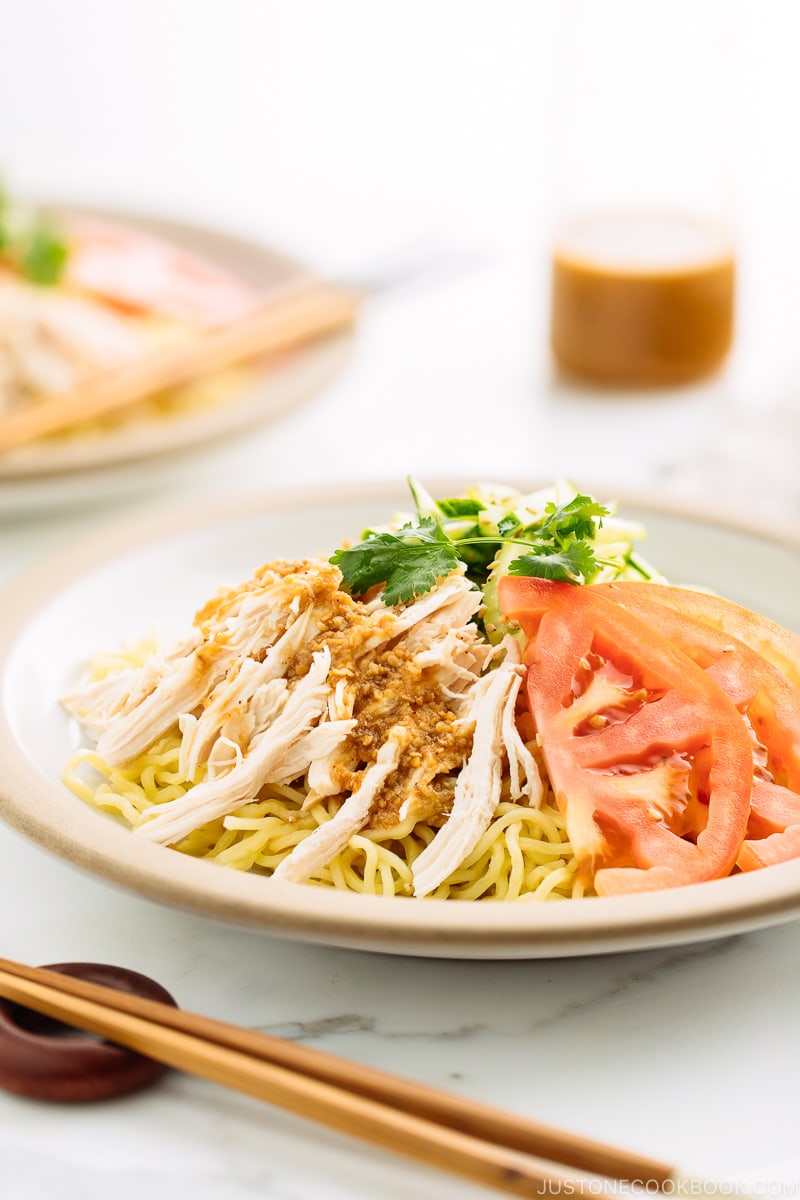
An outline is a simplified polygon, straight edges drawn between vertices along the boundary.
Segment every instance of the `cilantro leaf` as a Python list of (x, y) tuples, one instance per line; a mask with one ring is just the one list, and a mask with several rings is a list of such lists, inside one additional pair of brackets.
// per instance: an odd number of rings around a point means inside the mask
[(0, 254), (4, 262), (25, 278), (36, 284), (51, 285), (57, 284), (62, 276), (69, 252), (69, 247), (66, 238), (50, 217), (36, 209), (24, 205), (12, 204), (0, 180)]
[(450, 574), (458, 566), (459, 556), (455, 545), (447, 536), (439, 523), (426, 516), (417, 526), (405, 525), (396, 534), (384, 533), (371, 534), (362, 542), (352, 547), (337, 550), (330, 561), (341, 569), (345, 588), (355, 595), (361, 595), (383, 583), (383, 600), (388, 605), (404, 603), (433, 589), (438, 580)]
[(383, 593), (383, 601), (389, 605), (406, 603), (417, 596), (431, 591), (439, 580), (452, 573), (458, 562), (458, 556), (452, 548), (442, 546), (433, 548), (427, 546), (418, 548), (416, 552), (407, 553), (401, 562), (397, 563), (388, 575)]
[(535, 576), (573, 583), (585, 583), (596, 573), (597, 565), (591, 542), (608, 510), (589, 496), (579, 495), (559, 506), (550, 501), (537, 521), (526, 526), (515, 512), (504, 513), (491, 533), (468, 521), (486, 507), (479, 501), (457, 497), (434, 502), (443, 516), (425, 516), (392, 532), (366, 531), (358, 545), (336, 551), (330, 561), (341, 569), (344, 588), (357, 597), (381, 586), (383, 600), (389, 605), (407, 602), (432, 590), (439, 581), (461, 566), (471, 582), (482, 588), (504, 543), (521, 548), (508, 567), (511, 574)]
[(67, 243), (52, 229), (45, 225), (40, 225), (33, 230), (21, 260), (21, 269), (25, 277), (35, 283), (43, 285), (52, 285), (58, 282), (63, 272), (68, 255)]
[(565, 545), (561, 550), (542, 547), (537, 551), (524, 554), (514, 559), (509, 566), (509, 575), (530, 576), (574, 583), (588, 579), (596, 570), (596, 562), (593, 549), (586, 541), (578, 540)]
[(350, 547), (338, 549), (330, 558), (330, 562), (339, 567), (342, 572), (343, 582), (347, 590), (355, 595), (362, 595), (376, 586), (385, 582), (396, 560), (401, 541), (394, 534), (385, 533), (381, 534), (371, 534), (362, 542)]
[(594, 535), (598, 527), (602, 525), (602, 518), (610, 514), (608, 509), (588, 496), (579, 494), (571, 500), (559, 506), (550, 501), (545, 507), (545, 519), (535, 527), (538, 538), (548, 542), (573, 536), (580, 539)]

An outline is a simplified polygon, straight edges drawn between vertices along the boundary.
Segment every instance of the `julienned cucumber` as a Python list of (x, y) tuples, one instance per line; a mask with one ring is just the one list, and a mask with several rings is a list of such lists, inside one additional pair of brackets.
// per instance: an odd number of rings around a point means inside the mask
[(526, 551), (522, 545), (505, 544), (498, 554), (488, 579), (483, 588), (483, 605), (480, 613), (487, 638), (493, 645), (499, 643), (505, 635), (511, 631), (501, 614), (498, 599), (498, 581), (507, 574), (511, 562)]

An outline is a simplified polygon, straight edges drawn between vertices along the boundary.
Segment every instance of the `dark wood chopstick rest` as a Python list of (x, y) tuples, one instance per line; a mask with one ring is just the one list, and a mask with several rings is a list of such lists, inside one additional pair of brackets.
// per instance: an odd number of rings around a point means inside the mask
[[(130, 1049), (74, 1031), (68, 1026), (37, 1013), (21, 1005), (0, 999), (0, 1087), (28, 1098), (59, 1102), (88, 1102), (121, 1096), (153, 1084), (169, 1068)], [(177, 1006), (173, 997), (155, 981), (137, 972), (111, 965), (79, 962), (48, 965), (47, 969), (73, 976), (146, 998)]]

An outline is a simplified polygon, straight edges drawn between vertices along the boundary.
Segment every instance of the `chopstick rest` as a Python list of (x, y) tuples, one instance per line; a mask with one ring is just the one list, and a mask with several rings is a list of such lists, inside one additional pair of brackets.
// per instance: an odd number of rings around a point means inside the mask
[[(77, 1033), (71, 1027), (17, 1004), (0, 999), (0, 1087), (28, 1098), (56, 1102), (89, 1102), (122, 1096), (151, 1085), (170, 1068), (121, 1045)], [(105, 964), (80, 962), (49, 965), (47, 969), (131, 994), (177, 1007), (174, 998), (157, 982), (135, 971)]]
[[(83, 963), (36, 969), (0, 957), (0, 994), (28, 1019), (40, 1012), (147, 1054), (162, 1063), (215, 1082), (384, 1149), (507, 1194), (536, 1200), (555, 1195), (590, 1198), (626, 1194), (648, 1196), (708, 1196), (730, 1194), (730, 1186), (680, 1172), (675, 1166), (587, 1138), (319, 1051), (179, 1009), (164, 988), (134, 971)], [(0, 1064), (5, 1065), (5, 1045), (0, 1045)], [(89, 1095), (42, 1097), (92, 1099)]]
[(533, 1198), (551, 1194), (600, 1195), (609, 1181), (639, 1181), (651, 1193), (667, 1194), (676, 1175), (674, 1166), (510, 1113), (319, 1051), (80, 979), (0, 958), (0, 996), (130, 1047), (178, 1069), (222, 1085), (397, 1154), (512, 1195)]

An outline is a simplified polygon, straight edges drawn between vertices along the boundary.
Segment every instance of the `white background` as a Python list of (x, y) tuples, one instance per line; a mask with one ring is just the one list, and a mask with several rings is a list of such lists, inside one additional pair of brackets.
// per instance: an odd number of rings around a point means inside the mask
[[(536, 0), (383, 2), (303, 0), (118, 0), (30, 1), (14, 5), (5, 0), (5, 65), (0, 82), (0, 158), (10, 186), (37, 193), (135, 204), (257, 233), (319, 263), (344, 266), (375, 249), (392, 248), (417, 235), (454, 234), (482, 247), (514, 253), (530, 269), (532, 293), (546, 265), (546, 223), (565, 96), (559, 79), (590, 12), (599, 61), (649, 63), (661, 74), (670, 63), (676, 116), (683, 122), (685, 97), (700, 94), (692, 45), (697, 33), (712, 52), (711, 73), (724, 64), (731, 196), (747, 257), (746, 289), (759, 287), (743, 330), (767, 370), (776, 345), (765, 327), (775, 322), (800, 266), (796, 219), (800, 198), (795, 135), (800, 92), (795, 60), (800, 14), (791, 0), (621, 3)], [(639, 9), (657, 24), (667, 12), (673, 35), (664, 45), (641, 45)], [(684, 40), (690, 75), (675, 54)]]
[[(408, 471), (507, 475), (557, 470), (611, 485), (650, 483), (710, 494), (729, 504), (796, 516), (795, 458), (800, 350), (794, 324), (800, 301), (800, 174), (795, 144), (800, 87), (794, 61), (800, 13), (792, 2), (605, 0), (396, 3), (242, 0), (33, 1), (6, 7), (4, 70), (0, 76), (0, 163), (12, 191), (121, 205), (202, 221), (260, 238), (336, 275), (361, 275), (427, 257), (450, 265), (371, 305), (363, 323), (360, 351), (345, 382), (311, 410), (304, 456), (292, 462), (292, 479), (403, 476)], [(622, 177), (631, 194), (666, 163), (679, 190), (713, 176), (716, 203), (737, 234), (740, 280), (736, 348), (727, 370), (709, 385), (630, 401), (568, 387), (553, 377), (547, 342), (548, 260), (552, 227), (564, 204), (609, 178)], [(221, 469), (227, 483), (281, 481), (293, 442), (282, 422), (252, 455)], [(667, 111), (681, 137), (664, 147), (659, 117)], [(601, 155), (579, 136), (587, 128), (606, 134)], [(317, 455), (307, 443), (316, 436), (327, 450)], [(626, 112), (626, 142), (614, 133)]]
[[(464, 266), (457, 278), (420, 281), (412, 314), (393, 295), (390, 321), (376, 305), (368, 342), (346, 395), (322, 416), (350, 423), (421, 407), (429, 420), (390, 448), (374, 427), (368, 448), (370, 474), (401, 473), (413, 466), (471, 467), (510, 458), (503, 428), (514, 427), (535, 468), (542, 443), (568, 467), (612, 480), (631, 472), (629, 440), (637, 443), (637, 462), (650, 465), (653, 430), (660, 429), (659, 463), (691, 460), (701, 442), (715, 455), (740, 456), (743, 438), (724, 429), (755, 409), (759, 438), (764, 417), (793, 421), (800, 366), (795, 320), (800, 294), (800, 180), (795, 143), (800, 90), (794, 59), (800, 15), (793, 2), (553, 3), (542, 0), (393, 3), (244, 0), (31, 1), (5, 8), (5, 67), (0, 78), (0, 162), (12, 190), (164, 211), (258, 236), (334, 273), (357, 273), (418, 253), (444, 253)], [(552, 385), (547, 339), (548, 254), (551, 224), (565, 187), (564, 138), (574, 133), (573, 111), (598, 128), (623, 105), (641, 122), (633, 178), (655, 171), (661, 148), (652, 138), (655, 91), (644, 97), (639, 83), (648, 74), (668, 91), (676, 126), (700, 154), (715, 102), (723, 117), (706, 159), (724, 176), (719, 205), (737, 232), (741, 280), (736, 352), (726, 377), (716, 382), (709, 429), (707, 387), (668, 403), (581, 405), (572, 392)], [(493, 406), (488, 444), (474, 435), (481, 403)], [(589, 44), (597, 73), (568, 73)], [(698, 164), (666, 148), (678, 179)], [(581, 186), (590, 193), (599, 175), (588, 155)], [(774, 488), (775, 463), (757, 486)], [(343, 474), (342, 459), (325, 464), (330, 475)], [(794, 472), (780, 459), (780, 483)], [(609, 155), (615, 138), (607, 121)]]

